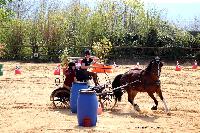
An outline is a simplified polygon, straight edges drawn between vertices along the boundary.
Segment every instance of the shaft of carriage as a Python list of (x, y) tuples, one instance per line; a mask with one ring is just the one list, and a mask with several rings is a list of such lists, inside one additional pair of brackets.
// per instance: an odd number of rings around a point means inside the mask
[(134, 83), (138, 82), (138, 80), (135, 81), (130, 83), (128, 83), (126, 84), (115, 88), (111, 88), (113, 89), (109, 91), (104, 91), (106, 84), (103, 86), (105, 87), (101, 86), (90, 87), (89, 90), (93, 90), (96, 91), (96, 94), (102, 107), (104, 108), (105, 106), (109, 106), (107, 105), (103, 105), (107, 102), (110, 104), (112, 104), (112, 99), (114, 99), (115, 99), (115, 103), (113, 104), (115, 105), (111, 106), (111, 110), (114, 108), (117, 102), (117, 100), (115, 98), (114, 94), (114, 92), (121, 89), (124, 93), (125, 92), (124, 87), (131, 85), (133, 88)]

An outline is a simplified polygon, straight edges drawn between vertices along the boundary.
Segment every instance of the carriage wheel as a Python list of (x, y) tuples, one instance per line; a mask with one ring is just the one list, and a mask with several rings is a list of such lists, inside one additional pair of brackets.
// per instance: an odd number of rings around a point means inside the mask
[(70, 101), (69, 91), (65, 90), (58, 90), (56, 91), (55, 92), (55, 93), (51, 95), (50, 101), (51, 100), (55, 108), (69, 108), (70, 104), (69, 100)]
[(111, 110), (115, 104), (115, 100), (113, 94), (112, 93), (108, 94), (110, 93), (100, 96), (100, 102), (102, 106), (103, 109), (106, 110)]

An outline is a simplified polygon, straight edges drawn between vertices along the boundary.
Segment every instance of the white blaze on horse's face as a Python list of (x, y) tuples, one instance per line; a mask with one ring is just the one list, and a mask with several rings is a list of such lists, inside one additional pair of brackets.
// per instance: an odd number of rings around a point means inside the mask
[(156, 62), (158, 66), (158, 79), (160, 76), (160, 60), (158, 63)]
[(157, 76), (159, 79), (160, 75), (160, 64), (161, 66), (160, 62), (160, 58), (158, 57), (156, 57), (154, 61), (156, 62), (158, 69), (157, 68), (158, 73), (157, 71)]

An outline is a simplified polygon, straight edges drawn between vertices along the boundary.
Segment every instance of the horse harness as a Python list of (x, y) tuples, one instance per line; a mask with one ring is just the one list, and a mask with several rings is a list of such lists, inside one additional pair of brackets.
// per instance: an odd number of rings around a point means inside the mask
[(127, 83), (123, 85), (116, 88), (113, 88), (113, 92), (115, 90), (121, 89), (124, 90), (124, 87), (131, 86), (131, 87), (135, 87), (134, 84), (140, 82), (143, 84), (143, 88), (145, 89), (149, 87), (147, 86), (154, 85), (155, 85), (159, 87), (161, 83), (159, 79), (160, 75), (160, 66), (159, 68), (160, 63), (160, 59), (158, 58), (155, 59), (155, 60), (157, 64), (158, 68), (158, 73), (157, 74), (158, 80), (156, 80), (153, 82), (148, 83), (147, 81), (143, 81), (142, 78), (142, 74), (146, 71), (144, 70), (141, 71), (139, 77), (138, 75), (138, 80), (132, 81), (134, 82)]
[(155, 86), (159, 87), (161, 83), (158, 77), (158, 80), (151, 81), (145, 80), (143, 79), (142, 81), (142, 74), (143, 70), (140, 75), (140, 81), (143, 85), (143, 87), (145, 90), (148, 89), (148, 85), (149, 86), (157, 85)]
[(157, 74), (158, 80), (156, 80), (153, 82), (149, 82), (145, 80), (143, 81), (142, 79), (142, 75), (145, 71), (146, 70), (142, 70), (138, 78), (139, 78), (139, 82), (142, 82), (140, 83), (144, 82), (143, 83), (144, 88), (143, 86), (144, 89), (148, 88), (148, 86), (153, 85), (155, 85), (159, 87), (161, 83), (159, 79), (160, 75), (160, 66), (159, 68), (160, 64), (160, 60), (159, 59), (155, 59), (156, 63), (157, 63), (158, 69), (157, 68), (158, 72)]
[(144, 87), (146, 90), (146, 86), (153, 85), (155, 84), (156, 85), (159, 87), (161, 83), (159, 79), (160, 75), (160, 59), (161, 58), (157, 57), (156, 56), (155, 61), (158, 67), (157, 70), (158, 71), (157, 74), (158, 80), (155, 80), (155, 81), (151, 83), (146, 83), (148, 82), (144, 81)]

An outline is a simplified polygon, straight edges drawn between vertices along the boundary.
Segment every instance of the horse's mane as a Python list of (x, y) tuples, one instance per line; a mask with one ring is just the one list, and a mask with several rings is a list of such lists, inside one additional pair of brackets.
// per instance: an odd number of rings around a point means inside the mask
[(151, 72), (152, 66), (152, 62), (154, 60), (151, 60), (151, 61), (148, 65), (144, 70), (144, 71), (148, 73)]

